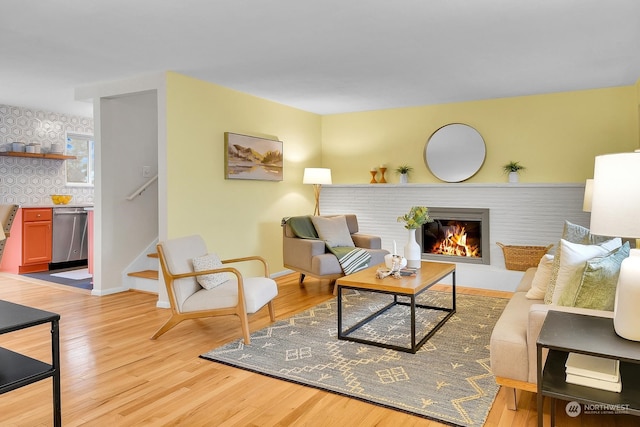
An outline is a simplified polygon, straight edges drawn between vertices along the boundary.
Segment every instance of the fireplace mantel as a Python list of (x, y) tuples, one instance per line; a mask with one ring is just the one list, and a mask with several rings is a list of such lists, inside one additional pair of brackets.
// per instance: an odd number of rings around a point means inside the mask
[(409, 183), (405, 184), (395, 183), (373, 184), (362, 184), (331, 184), (322, 187), (325, 188), (331, 187), (336, 188), (366, 187), (379, 188), (410, 188), (414, 187), (433, 188), (494, 188), (568, 188), (578, 188), (584, 191), (585, 183)]
[(405, 214), (413, 206), (475, 208), (486, 208), (490, 210), (491, 219), (490, 240), (490, 265), (457, 264), (457, 281), (462, 286), (513, 291), (523, 273), (506, 270), (502, 251), (495, 242), (511, 245), (545, 245), (554, 244), (554, 250), (560, 238), (565, 220), (585, 226), (589, 225), (589, 214), (582, 211), (584, 184), (572, 183), (412, 183), (407, 184), (337, 184), (323, 186), (320, 203), (323, 214), (353, 213), (357, 215), (360, 232), (381, 236), (383, 248), (392, 251), (395, 240), (399, 249), (403, 248), (407, 240), (407, 233), (402, 224), (397, 222), (397, 217)]

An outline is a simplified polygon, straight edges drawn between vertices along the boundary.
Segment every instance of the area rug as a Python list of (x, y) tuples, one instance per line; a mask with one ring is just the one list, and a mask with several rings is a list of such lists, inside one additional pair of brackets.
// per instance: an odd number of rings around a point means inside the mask
[[(337, 339), (337, 310), (335, 298), (284, 320), (280, 320), (268, 327), (251, 334), (251, 345), (245, 346), (242, 340), (235, 341), (201, 355), (202, 358), (304, 385), (314, 387), (427, 418), (450, 425), (483, 426), (499, 388), (490, 370), (489, 361), (489, 341), (492, 329), (507, 303), (508, 299), (458, 294), (457, 299), (457, 311), (416, 354), (408, 353)], [(357, 332), (377, 342), (409, 342), (410, 325), (407, 306), (395, 306)], [(343, 296), (344, 327), (354, 324), (390, 301), (391, 295), (352, 291)], [(417, 315), (417, 328), (420, 334), (429, 329), (444, 314), (441, 310), (420, 310)], [(445, 307), (451, 304), (451, 294), (447, 292), (427, 291), (421, 295), (420, 302), (426, 305)]]
[(70, 278), (65, 277), (61, 277), (60, 273), (71, 273), (75, 270), (59, 270), (34, 273), (27, 273), (22, 275), (29, 277), (48, 282), (69, 286), (71, 287), (89, 290), (93, 289), (93, 280), (87, 269), (83, 267), (84, 272), (79, 274), (70, 274), (72, 275), (65, 274), (62, 276), (70, 276)]
[(74, 280), (82, 280), (87, 279), (93, 276), (88, 272), (88, 268), (83, 268), (85, 269), (80, 269), (51, 274), (52, 277), (56, 277)]

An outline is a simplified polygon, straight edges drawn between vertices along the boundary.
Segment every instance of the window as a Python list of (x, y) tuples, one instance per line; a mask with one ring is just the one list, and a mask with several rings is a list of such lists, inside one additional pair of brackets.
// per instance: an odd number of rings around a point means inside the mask
[(66, 184), (72, 186), (94, 186), (94, 146), (93, 135), (71, 133), (67, 133), (66, 142), (66, 155), (75, 156), (77, 159), (70, 159), (65, 161), (66, 173)]

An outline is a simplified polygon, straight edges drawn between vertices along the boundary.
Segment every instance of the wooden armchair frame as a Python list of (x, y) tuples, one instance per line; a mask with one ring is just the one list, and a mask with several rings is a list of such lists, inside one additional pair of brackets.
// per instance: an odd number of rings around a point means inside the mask
[[(245, 305), (244, 283), (242, 273), (235, 268), (228, 267), (203, 271), (178, 274), (173, 274), (169, 271), (162, 245), (158, 243), (157, 247), (160, 263), (170, 303), (172, 314), (165, 324), (159, 328), (150, 339), (155, 339), (174, 327), (181, 322), (188, 319), (229, 315), (237, 315), (240, 319), (242, 332), (245, 344), (250, 344), (250, 336), (247, 313)], [(174, 281), (178, 279), (222, 272), (228, 272), (233, 274), (237, 277), (238, 295), (238, 302), (236, 306), (189, 312), (180, 312), (179, 305), (174, 290)], [(268, 265), (265, 259), (259, 256), (250, 256), (246, 257), (222, 260), (222, 264), (228, 264), (251, 261), (257, 261), (261, 262), (264, 268), (264, 277), (268, 279), (269, 275)], [(267, 303), (269, 311), (271, 322), (276, 321), (273, 299)]]

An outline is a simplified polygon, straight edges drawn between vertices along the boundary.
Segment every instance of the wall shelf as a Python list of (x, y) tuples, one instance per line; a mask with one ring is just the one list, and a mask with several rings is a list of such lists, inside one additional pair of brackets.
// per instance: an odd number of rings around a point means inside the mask
[(52, 159), (61, 160), (76, 159), (76, 156), (70, 156), (62, 154), (46, 153), (37, 153), (15, 152), (0, 152), (0, 156), (17, 157), (37, 158)]

